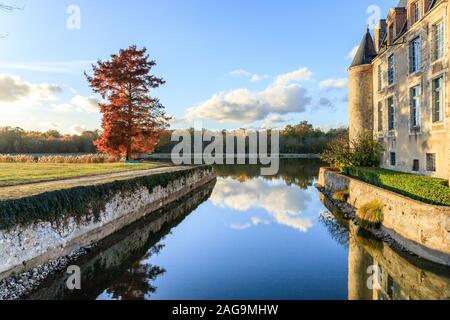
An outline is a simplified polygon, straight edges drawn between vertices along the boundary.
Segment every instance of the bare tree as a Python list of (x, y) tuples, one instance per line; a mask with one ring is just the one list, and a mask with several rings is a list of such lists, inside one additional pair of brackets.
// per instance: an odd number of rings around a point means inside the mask
[[(21, 10), (21, 8), (9, 5), (2, 3), (0, 3), (0, 11), (5, 12), (13, 11), (14, 10)], [(2, 34), (0, 34), (0, 39), (6, 37), (6, 35)]]
[(1, 3), (0, 4), (0, 11), (10, 11), (19, 9), (19, 8), (12, 6)]

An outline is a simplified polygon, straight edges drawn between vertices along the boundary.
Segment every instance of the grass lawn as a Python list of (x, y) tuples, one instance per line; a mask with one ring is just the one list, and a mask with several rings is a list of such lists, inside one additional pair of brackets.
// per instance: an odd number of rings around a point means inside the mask
[(445, 180), (435, 178), (404, 173), (388, 170), (376, 168), (351, 168), (348, 173), (352, 177), (377, 186), (386, 189), (393, 191), (414, 199), (427, 203), (437, 205), (450, 206), (450, 188), (447, 181)]
[(121, 163), (89, 164), (62, 164), (40, 163), (0, 163), (0, 187), (18, 185), (37, 182), (47, 181), (51, 181), (70, 178), (92, 176), (104, 174), (156, 168), (162, 166), (162, 164), (156, 163), (127, 164)]

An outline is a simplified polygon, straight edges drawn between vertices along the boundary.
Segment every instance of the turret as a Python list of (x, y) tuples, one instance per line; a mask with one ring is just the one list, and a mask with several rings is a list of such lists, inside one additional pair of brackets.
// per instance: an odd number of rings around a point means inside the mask
[(377, 55), (372, 37), (368, 28), (361, 42), (348, 72), (349, 82), (349, 119), (350, 139), (353, 140), (367, 130), (373, 132), (373, 68), (371, 63)]

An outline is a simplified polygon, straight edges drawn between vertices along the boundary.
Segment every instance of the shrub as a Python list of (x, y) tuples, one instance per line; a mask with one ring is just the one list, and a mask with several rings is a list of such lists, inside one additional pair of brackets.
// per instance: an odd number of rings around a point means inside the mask
[(321, 160), (331, 165), (332, 167), (337, 169), (342, 172), (346, 169), (345, 168), (351, 165), (352, 161), (351, 151), (349, 142), (348, 135), (341, 135), (331, 142), (327, 146), (325, 150), (321, 156)]
[(89, 154), (91, 155), (69, 156), (57, 156), (59, 155), (51, 156), (47, 156), (39, 158), (38, 161), (40, 163), (62, 163), (85, 164), (108, 163), (114, 163), (120, 161), (120, 157), (112, 156), (104, 154)]
[(61, 155), (57, 155), (45, 156), (37, 158), (29, 155), (0, 155), (0, 163), (32, 163), (36, 162), (41, 163), (56, 163), (61, 164), (65, 163), (69, 164), (84, 164), (107, 163), (115, 163), (121, 161), (120, 157), (107, 155), (108, 154), (89, 154), (87, 155), (71, 156)]
[(342, 202), (347, 202), (350, 196), (349, 190), (347, 189), (345, 189), (334, 193), (332, 196), (333, 199)]
[(348, 169), (348, 175), (352, 177), (374, 185), (403, 195), (422, 202), (435, 205), (439, 205), (450, 206), (450, 189), (446, 180), (423, 176), (421, 176), (378, 168), (371, 168), (357, 167)]
[(384, 220), (383, 209), (383, 204), (378, 200), (374, 200), (364, 205), (357, 210), (356, 216), (358, 221), (362, 227), (367, 228), (379, 228)]
[(349, 168), (356, 167), (377, 167), (379, 164), (379, 160), (382, 154), (383, 150), (379, 143), (373, 139), (372, 134), (368, 131), (366, 131), (361, 135), (350, 142), (347, 135), (342, 135), (330, 143), (321, 157), (324, 162), (328, 163), (341, 172), (347, 173)]
[(0, 163), (31, 163), (35, 161), (34, 157), (27, 155), (11, 155), (8, 154), (4, 155), (0, 155)]

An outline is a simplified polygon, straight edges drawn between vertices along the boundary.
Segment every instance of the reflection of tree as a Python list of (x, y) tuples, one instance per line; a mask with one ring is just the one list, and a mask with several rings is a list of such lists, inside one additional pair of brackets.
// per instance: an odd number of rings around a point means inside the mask
[(122, 276), (109, 287), (106, 292), (114, 299), (127, 300), (145, 300), (149, 294), (155, 293), (157, 288), (152, 285), (152, 282), (161, 275), (163, 275), (166, 271), (165, 269), (148, 263), (147, 260), (153, 255), (158, 255), (164, 245), (159, 244), (151, 248), (149, 252), (144, 256), (142, 260), (136, 262), (131, 265)]
[[(281, 160), (279, 174), (272, 176), (262, 176), (266, 180), (273, 180), (282, 179), (288, 186), (295, 185), (302, 189), (306, 189), (313, 185), (314, 181), (318, 174), (321, 162), (317, 160)], [(217, 165), (216, 169), (219, 177), (230, 178), (242, 182), (261, 177), (261, 166), (257, 165)]]
[(327, 212), (320, 215), (319, 219), (322, 224), (326, 227), (329, 233), (333, 240), (334, 240), (341, 245), (348, 248), (349, 244), (349, 236), (348, 223), (344, 220), (339, 219), (335, 217), (331, 213)]

